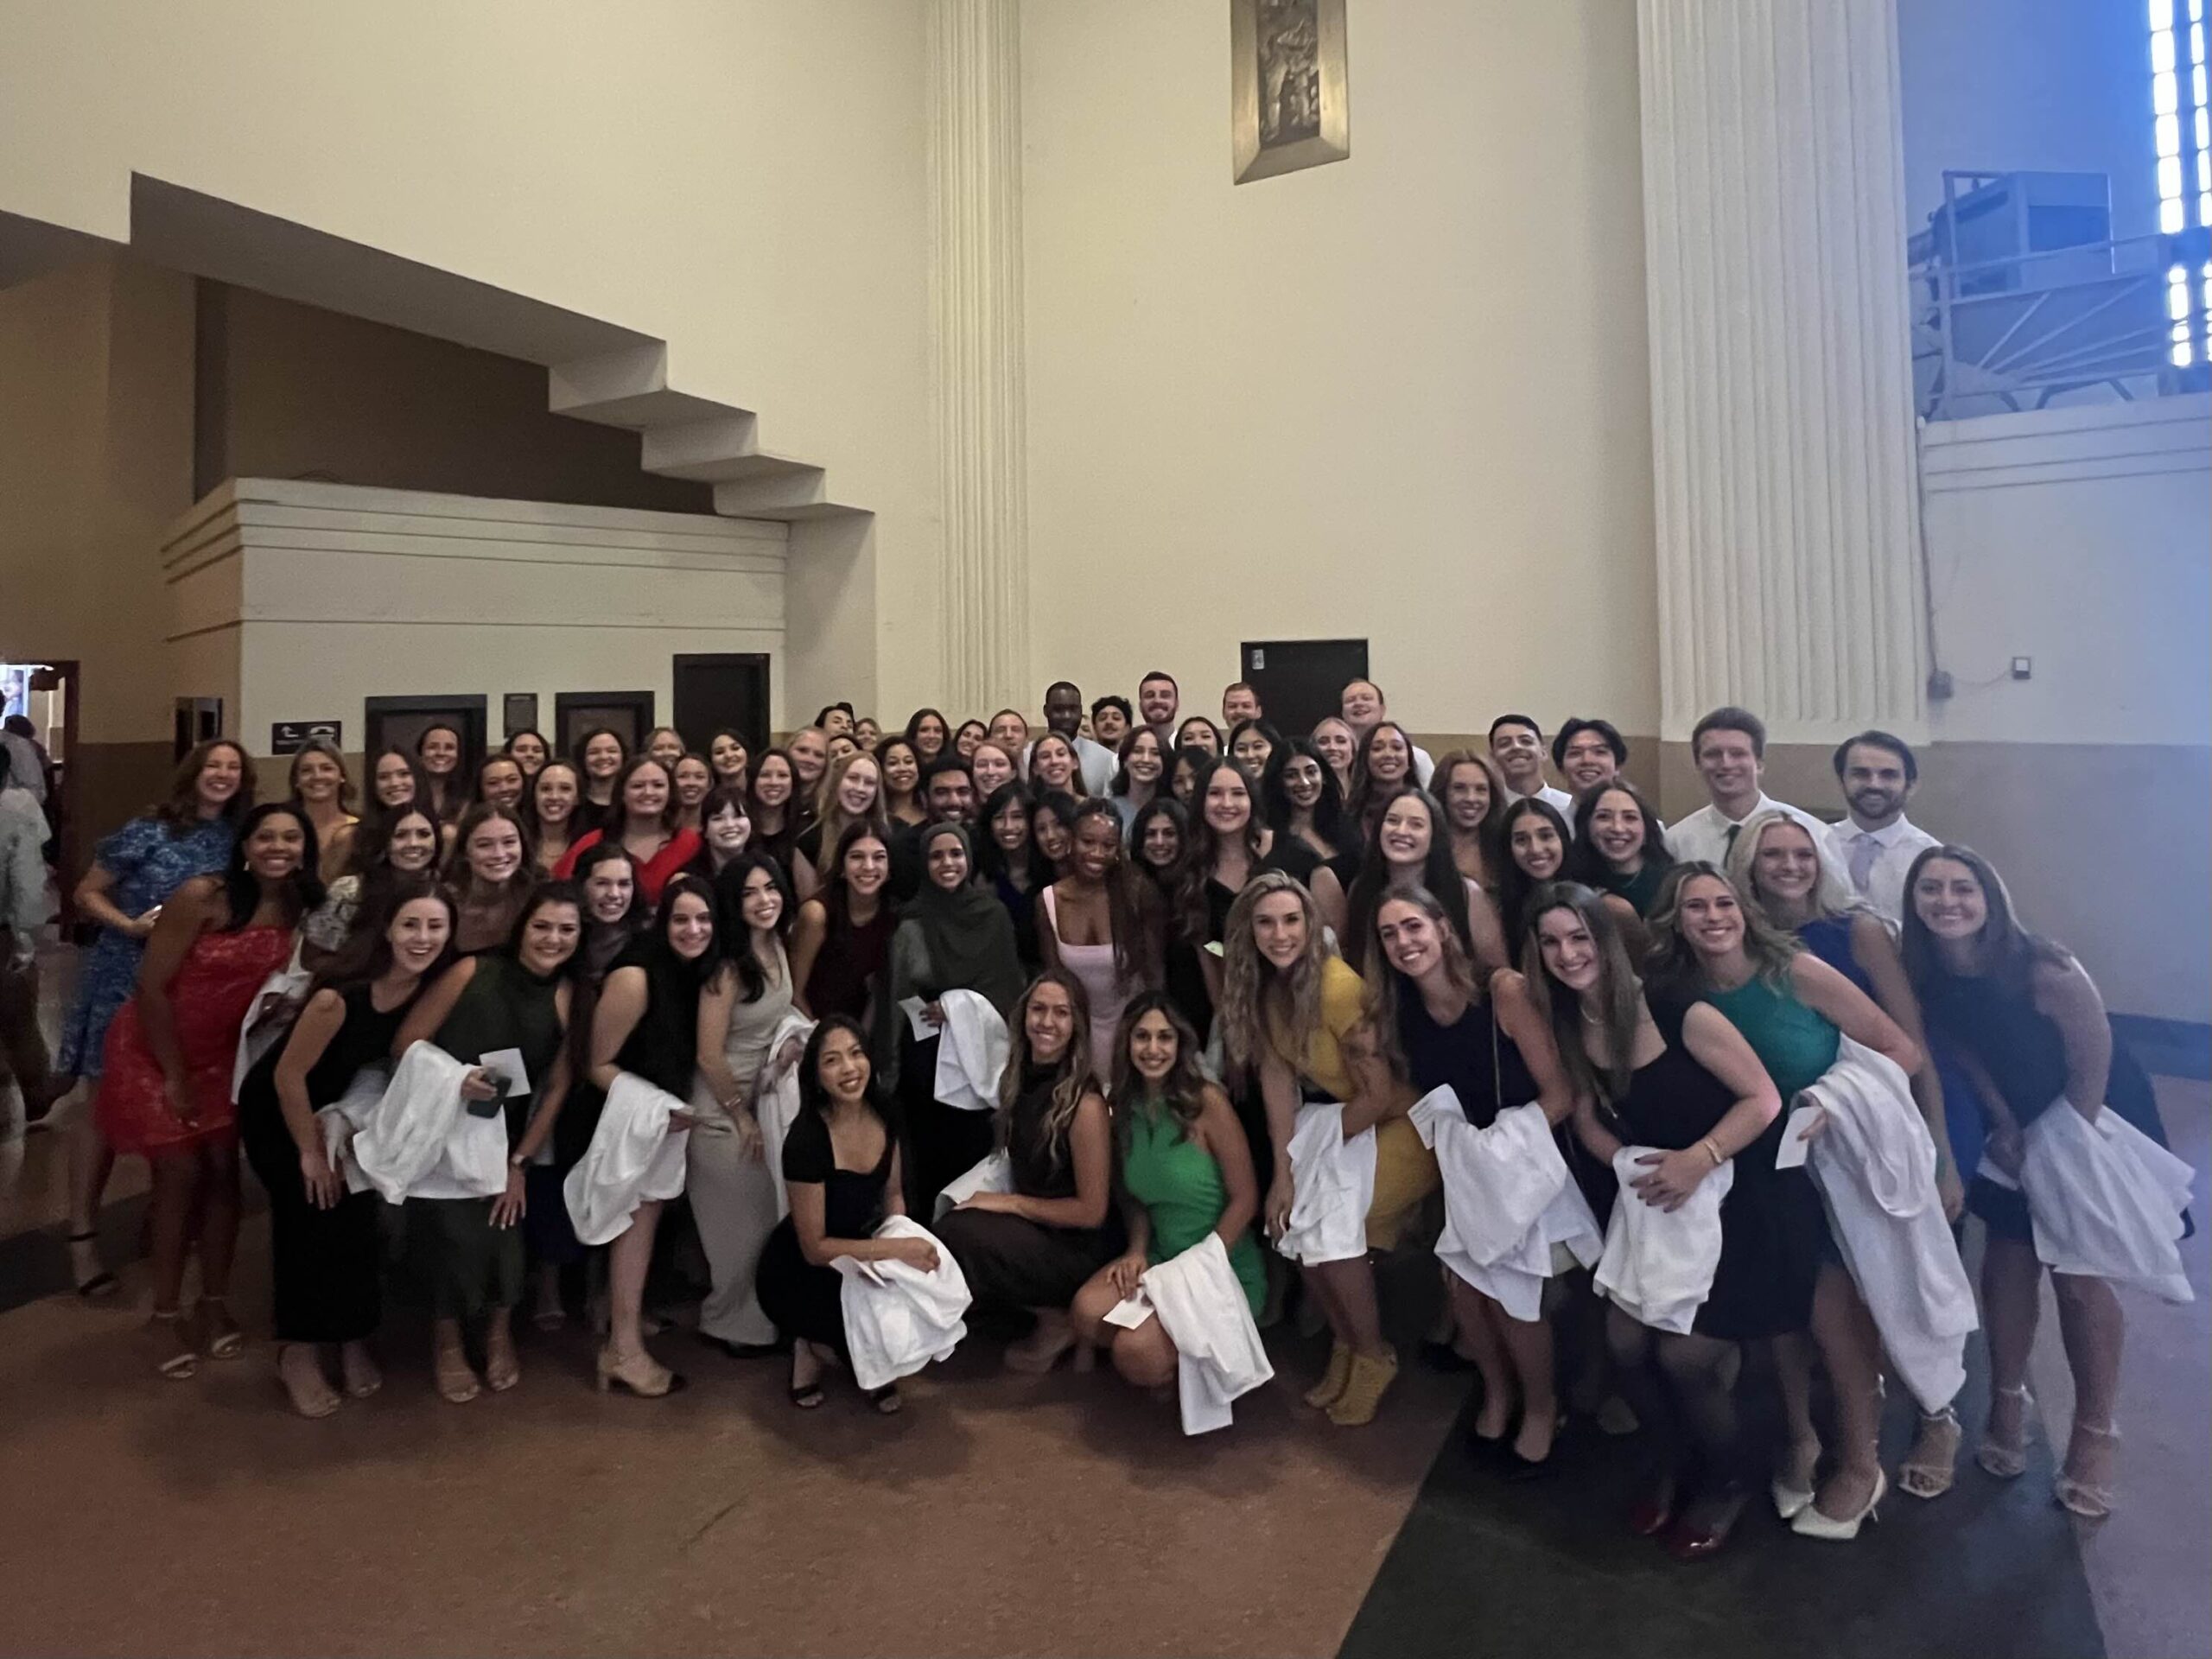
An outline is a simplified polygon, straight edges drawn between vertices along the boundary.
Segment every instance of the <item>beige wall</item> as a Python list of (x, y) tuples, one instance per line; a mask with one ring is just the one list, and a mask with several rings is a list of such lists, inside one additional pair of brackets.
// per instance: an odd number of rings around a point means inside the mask
[(1524, 708), (1550, 726), (1569, 712), (1605, 712), (1626, 729), (1656, 729), (1657, 678), (1634, 8), (1618, 0), (1465, 0), (1452, 5), (1353, 6), (1349, 21), (1351, 158), (1243, 187), (1230, 184), (1227, 6), (1190, 0), (1033, 0), (1022, 9), (1033, 675), (1133, 693), (1135, 675), (1156, 664), (1179, 676), (1189, 707), (1208, 709), (1236, 671), (1240, 640), (1365, 635), (1395, 715), (1422, 730), (1480, 729), (1505, 708)]
[(593, 0), (226, 0), (60, 7), (0, 0), (0, 209), (123, 242), (133, 170), (669, 340), (671, 375), (684, 389), (760, 412), (762, 445), (826, 465), (837, 496), (878, 514), (852, 581), (894, 591), (868, 642), (881, 664), (881, 702), (911, 706), (938, 683), (936, 474), (929, 441), (925, 89), (919, 0), (656, 0), (612, 7)]
[[(228, 478), (310, 478), (339, 484), (698, 513), (713, 512), (711, 486), (643, 473), (637, 434), (550, 413), (542, 366), (213, 282), (202, 288), (202, 410), (213, 414), (222, 450), (209, 482)], [(208, 382), (220, 388), (209, 411)]]

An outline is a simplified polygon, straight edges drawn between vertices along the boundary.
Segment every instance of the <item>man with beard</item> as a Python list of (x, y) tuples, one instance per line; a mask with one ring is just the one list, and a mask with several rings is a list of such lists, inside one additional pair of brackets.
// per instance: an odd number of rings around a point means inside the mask
[(1939, 844), (1937, 839), (1910, 822), (1903, 810), (1917, 781), (1916, 759), (1907, 743), (1889, 733), (1869, 729), (1847, 741), (1834, 751), (1834, 766), (1849, 810), (1848, 822), (1830, 831), (1856, 893), (1893, 924), (1902, 920), (1906, 874), (1921, 849)]

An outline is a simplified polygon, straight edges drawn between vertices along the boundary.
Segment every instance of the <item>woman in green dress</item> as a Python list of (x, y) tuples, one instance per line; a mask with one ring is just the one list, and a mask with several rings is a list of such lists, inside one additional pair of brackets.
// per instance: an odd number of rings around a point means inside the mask
[[(1843, 1540), (1853, 1537), (1887, 1488), (1878, 1459), (1882, 1352), (1872, 1318), (1827, 1230), (1820, 1198), (1805, 1168), (1773, 1168), (1791, 1103), (1834, 1064), (1843, 1035), (1887, 1057), (1909, 1077), (1922, 1064), (1918, 1046), (1859, 987), (1765, 919), (1714, 865), (1700, 862), (1676, 866), (1651, 913), (1653, 981), (1666, 989), (1711, 1002), (1743, 1035), (1776, 1084), (1785, 1109), (1759, 1145), (1739, 1159), (1739, 1181), (1755, 1160), (1764, 1171), (1764, 1199), (1778, 1208), (1777, 1236), (1795, 1243), (1776, 1276), (1778, 1287), (1796, 1304), (1795, 1317), (1775, 1326), (1774, 1357), (1791, 1441), (1770, 1490), (1777, 1510), (1799, 1533)], [(1811, 1372), (1815, 1344), (1833, 1383), (1838, 1440), (1831, 1473), (1815, 1483), (1823, 1449), (1811, 1416)]]
[(1116, 1128), (1116, 1192), (1128, 1230), (1128, 1249), (1098, 1271), (1079, 1291), (1070, 1311), (1082, 1358), (1108, 1346), (1116, 1371), (1136, 1387), (1153, 1388), (1173, 1383), (1178, 1370), (1178, 1352), (1156, 1317), (1131, 1330), (1105, 1325), (1103, 1315), (1135, 1290), (1145, 1270), (1218, 1234), (1249, 1307), (1256, 1313), (1265, 1295), (1265, 1271), (1253, 1224), (1258, 1211), (1257, 1183), (1245, 1134), (1225, 1093), (1200, 1073), (1197, 1035), (1165, 993), (1150, 990), (1135, 998), (1126, 1012), (1114, 1061), (1111, 1097)]

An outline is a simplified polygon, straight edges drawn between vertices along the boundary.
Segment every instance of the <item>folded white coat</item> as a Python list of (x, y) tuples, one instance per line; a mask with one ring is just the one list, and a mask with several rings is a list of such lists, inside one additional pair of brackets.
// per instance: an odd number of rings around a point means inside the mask
[(925, 1229), (903, 1215), (891, 1215), (877, 1227), (874, 1236), (925, 1239), (937, 1248), (938, 1266), (928, 1273), (905, 1262), (885, 1260), (865, 1262), (841, 1255), (833, 1262), (843, 1279), (840, 1292), (841, 1313), (856, 1385), (873, 1391), (922, 1370), (931, 1361), (948, 1358), (966, 1333), (963, 1316), (972, 1300), (963, 1274), (950, 1252)]
[[(755, 1090), (753, 1098), (753, 1110), (762, 1135), (762, 1154), (773, 1182), (778, 1217), (789, 1214), (789, 1203), (780, 1161), (784, 1142), (798, 1115), (799, 1098), (798, 1065), (783, 1069), (772, 1087)], [(790, 1039), (796, 1038), (802, 1045), (810, 1038), (816, 1022), (795, 1010), (785, 1015), (772, 1033), (765, 1052), (771, 1065)]]
[(351, 1192), (365, 1191), (366, 1182), (360, 1178), (351, 1145), (355, 1135), (370, 1120), (390, 1081), (391, 1067), (375, 1063), (360, 1070), (339, 1099), (316, 1110), (315, 1116), (328, 1166), (346, 1177)]
[(1275, 1248), (1286, 1258), (1310, 1266), (1362, 1257), (1366, 1252), (1366, 1216), (1373, 1202), (1376, 1138), (1371, 1127), (1346, 1141), (1342, 1132), (1342, 1106), (1332, 1101), (1308, 1104), (1300, 1109), (1287, 1150), (1294, 1184), (1292, 1210)]
[(621, 1071), (608, 1091), (588, 1149), (563, 1182), (563, 1198), (578, 1241), (588, 1247), (607, 1244), (625, 1231), (642, 1202), (674, 1199), (683, 1192), (689, 1131), (671, 1127), (671, 1114), (689, 1110), (684, 1102), (627, 1071)]
[(457, 1199), (497, 1197), (506, 1189), (508, 1141), (504, 1111), (482, 1118), (466, 1111), (460, 1090), (472, 1068), (424, 1039), (409, 1046), (374, 1108), (353, 1139), (348, 1184), (352, 1191), (375, 1190), (389, 1203), (398, 1204), (409, 1198)]
[(1013, 1192), (1012, 1166), (1007, 1154), (1002, 1150), (993, 1152), (941, 1190), (935, 1202), (933, 1219), (939, 1219), (960, 1204), (981, 1193), (1005, 1193)]
[(1937, 1413), (1949, 1404), (1963, 1383), (1965, 1338), (1977, 1325), (1975, 1300), (1936, 1188), (1936, 1148), (1910, 1096), (1909, 1079), (1894, 1061), (1845, 1037), (1834, 1066), (1793, 1100), (1792, 1106), (1818, 1105), (1827, 1112), (1827, 1126), (1809, 1146), (1808, 1169), (1826, 1204), (1836, 1246), (1867, 1306), (1897, 1373), (1925, 1413)]
[(1553, 1274), (1554, 1243), (1563, 1243), (1584, 1267), (1599, 1260), (1603, 1241), (1586, 1202), (1570, 1178), (1552, 1127), (1540, 1107), (1532, 1103), (1503, 1109), (1489, 1128), (1478, 1129), (1466, 1119), (1456, 1093), (1447, 1084), (1427, 1094), (1410, 1109), (1409, 1120), (1438, 1158), (1446, 1202), (1446, 1224), (1434, 1252), (1454, 1274), (1526, 1323), (1538, 1318), (1543, 1286)]
[(1243, 1290), (1217, 1233), (1209, 1232), (1199, 1243), (1143, 1272), (1139, 1283), (1177, 1351), (1180, 1424), (1188, 1436), (1230, 1426), (1232, 1401), (1268, 1382), (1274, 1374)]
[(1734, 1164), (1727, 1161), (1703, 1179), (1681, 1207), (1670, 1212), (1646, 1202), (1629, 1184), (1650, 1171), (1637, 1161), (1660, 1149), (1624, 1145), (1611, 1160), (1620, 1185), (1595, 1277), (1596, 1287), (1623, 1310), (1649, 1328), (1679, 1335), (1691, 1332), (1696, 1313), (1709, 1295), (1722, 1248), (1721, 1204), (1732, 1186)]
[(2092, 1124), (2063, 1095), (2024, 1130), (2024, 1155), (2019, 1185), (2028, 1201), (2037, 1258), (2056, 1271), (2138, 1286), (2174, 1304), (2194, 1300), (2177, 1249), (2194, 1178), (2192, 1167), (2105, 1106)]
[(238, 1102), (245, 1077), (255, 1065), (289, 1033), (311, 982), (311, 976), (302, 965), (300, 944), (296, 940), (289, 964), (270, 974), (256, 994), (241, 1027), (233, 1069), (230, 1097), (233, 1103)]
[(945, 992), (938, 1000), (943, 1018), (933, 1083), (934, 1098), (943, 1105), (961, 1109), (987, 1111), (996, 1109), (1001, 1078), (1008, 1058), (1009, 1039), (1005, 1021), (986, 996), (972, 990), (956, 989)]

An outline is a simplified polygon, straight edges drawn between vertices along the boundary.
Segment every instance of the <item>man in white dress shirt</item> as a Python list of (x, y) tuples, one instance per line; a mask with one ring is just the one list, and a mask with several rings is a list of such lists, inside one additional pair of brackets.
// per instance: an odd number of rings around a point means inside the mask
[(1849, 810), (1848, 823), (1834, 827), (1833, 838), (1855, 893), (1892, 924), (1902, 924), (1907, 873), (1923, 849), (1941, 844), (1937, 838), (1910, 823), (1904, 809), (1917, 781), (1917, 760), (1909, 745), (1891, 734), (1871, 728), (1844, 742), (1834, 751), (1834, 767)]
[[(1363, 751), (1370, 733), (1388, 716), (1387, 702), (1379, 686), (1370, 680), (1358, 679), (1347, 683), (1340, 695), (1340, 716), (1353, 730), (1357, 751)], [(1433, 772), (1433, 760), (1426, 750), (1410, 744), (1416, 783), (1426, 788)]]
[(1179, 708), (1179, 689), (1173, 677), (1163, 671), (1154, 671), (1146, 674), (1140, 682), (1137, 694), (1139, 719), (1158, 731), (1164, 745), (1170, 741)]
[(1626, 741), (1612, 723), (1604, 719), (1574, 716), (1566, 721), (1553, 740), (1551, 752), (1554, 767), (1573, 796), (1598, 785), (1611, 783), (1630, 756)]
[(1487, 734), (1491, 753), (1514, 800), (1535, 797), (1552, 805), (1572, 827), (1573, 820), (1573, 798), (1566, 791), (1545, 783), (1542, 768), (1544, 750), (1542, 733), (1533, 718), (1519, 714), (1505, 714), (1493, 720)]
[[(1047, 729), (1065, 738), (1075, 751), (1085, 795), (1104, 797), (1118, 769), (1117, 755), (1080, 733), (1084, 707), (1079, 688), (1064, 680), (1050, 686), (1045, 695), (1044, 709)], [(1027, 777), (1032, 745), (1024, 747), (1019, 760)]]
[(1823, 859), (1841, 874), (1830, 826), (1813, 814), (1766, 796), (1760, 786), (1766, 734), (1763, 721), (1747, 710), (1729, 705), (1707, 713), (1692, 730), (1693, 756), (1709, 794), (1709, 804), (1679, 819), (1666, 833), (1667, 846), (1679, 862), (1704, 861), (1723, 867), (1741, 825), (1758, 811), (1780, 810), (1804, 825)]

